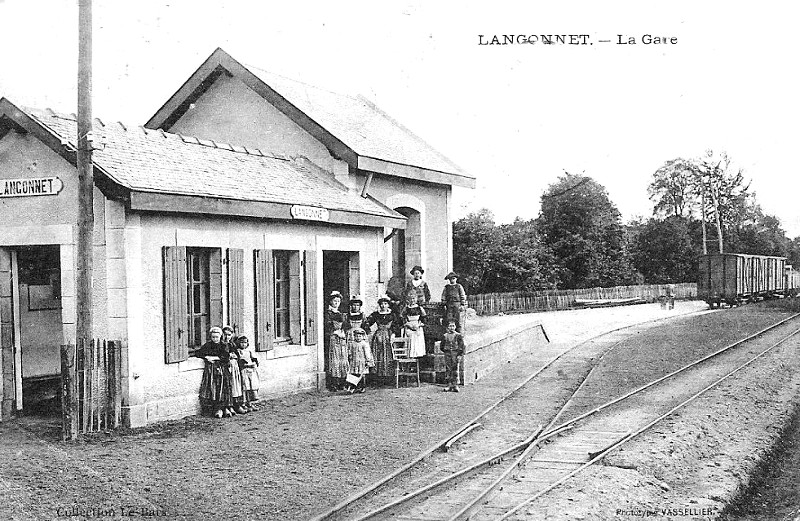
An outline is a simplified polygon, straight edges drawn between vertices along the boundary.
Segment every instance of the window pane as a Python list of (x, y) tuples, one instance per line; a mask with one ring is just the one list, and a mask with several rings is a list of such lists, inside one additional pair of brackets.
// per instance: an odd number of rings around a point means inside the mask
[(201, 317), (197, 316), (194, 320), (194, 339), (193, 341), (195, 345), (201, 345), (201, 338), (202, 326)]
[(201, 304), (202, 300), (201, 285), (198, 284), (193, 286), (193, 313), (200, 313), (203, 309)]
[(192, 255), (192, 280), (200, 280), (200, 255)]

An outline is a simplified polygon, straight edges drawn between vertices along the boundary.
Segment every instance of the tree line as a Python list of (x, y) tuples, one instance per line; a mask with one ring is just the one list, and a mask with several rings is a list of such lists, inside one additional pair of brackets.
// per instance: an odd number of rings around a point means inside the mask
[(635, 218), (623, 224), (620, 213), (603, 186), (587, 175), (564, 172), (541, 196), (539, 217), (529, 220), (517, 219), (509, 224), (496, 224), (492, 213), (485, 208), (453, 223), (454, 268), (469, 293), (482, 293), (614, 286), (618, 285), (696, 282), (697, 257), (704, 253), (726, 252), (784, 256), (795, 266), (800, 266), (800, 237), (788, 238), (778, 218), (765, 212), (758, 203), (743, 170), (735, 167), (727, 154), (708, 151), (698, 158), (669, 160), (652, 174), (647, 194), (653, 205), (653, 215), (648, 218)]

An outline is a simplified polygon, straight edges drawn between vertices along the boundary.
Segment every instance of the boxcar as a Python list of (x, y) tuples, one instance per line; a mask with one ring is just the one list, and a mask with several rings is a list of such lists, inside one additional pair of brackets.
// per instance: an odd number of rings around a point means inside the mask
[(713, 306), (723, 303), (735, 305), (745, 301), (753, 301), (778, 295), (786, 295), (788, 286), (791, 282), (786, 271), (786, 259), (782, 257), (742, 254), (729, 253), (725, 254), (712, 254), (700, 256), (698, 264), (698, 297)]
[(800, 290), (800, 272), (794, 269), (792, 265), (786, 264), (785, 267), (785, 281), (786, 295), (794, 297), (797, 296)]

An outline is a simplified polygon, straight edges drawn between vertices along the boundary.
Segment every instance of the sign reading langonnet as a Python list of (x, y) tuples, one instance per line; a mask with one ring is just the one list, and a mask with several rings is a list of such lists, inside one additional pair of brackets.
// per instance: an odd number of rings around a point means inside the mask
[(328, 221), (330, 216), (328, 210), (324, 208), (298, 205), (293, 205), (289, 211), (294, 219), (299, 219), (319, 221)]
[(57, 177), (48, 177), (46, 178), (5, 179), (0, 181), (0, 197), (20, 197), (31, 196), (54, 195), (58, 194), (63, 187), (62, 181)]

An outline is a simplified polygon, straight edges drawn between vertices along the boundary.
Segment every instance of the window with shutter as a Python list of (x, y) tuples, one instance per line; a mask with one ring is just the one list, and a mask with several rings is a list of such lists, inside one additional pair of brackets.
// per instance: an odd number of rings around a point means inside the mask
[(277, 250), (273, 252), (274, 314), (274, 338), (277, 342), (284, 343), (300, 344), (302, 325), (301, 320), (300, 255), (298, 251)]
[(178, 247), (164, 247), (164, 309), (165, 331), (165, 363), (173, 363), (182, 361), (208, 340), (208, 331), (212, 325), (222, 325), (222, 266), (220, 249)]
[(257, 351), (268, 351), (273, 349), (274, 337), (272, 322), (274, 318), (274, 312), (275, 306), (273, 292), (273, 250), (261, 249), (254, 251), (254, 277), (255, 299), (255, 347)]
[(187, 266), (186, 249), (182, 247), (165, 247), (163, 251), (164, 271), (164, 310), (165, 332), (165, 363), (176, 363), (187, 359), (190, 334), (187, 324)]
[(276, 340), (280, 342), (288, 342), (291, 340), (290, 299), (290, 252), (286, 251), (274, 251), (273, 256), (274, 278), (274, 334)]
[(300, 276), (301, 272), (300, 251), (292, 251), (289, 255), (289, 331), (292, 344), (301, 344), (301, 332), (302, 328), (301, 315), (301, 297)]
[(243, 261), (244, 251), (241, 249), (227, 249), (227, 283), (228, 305), (228, 324), (232, 326), (235, 333), (241, 334), (243, 319), (244, 292)]
[(305, 253), (304, 263), (305, 315), (305, 322), (304, 326), (305, 334), (305, 344), (310, 346), (317, 344), (317, 313), (319, 304), (317, 300), (317, 268), (316, 251), (308, 249)]

